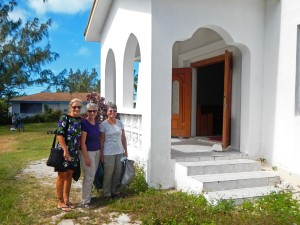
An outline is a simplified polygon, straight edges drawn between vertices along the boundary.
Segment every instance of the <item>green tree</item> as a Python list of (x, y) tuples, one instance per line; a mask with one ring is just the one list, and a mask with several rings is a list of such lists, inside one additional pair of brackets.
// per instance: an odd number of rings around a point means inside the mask
[(15, 95), (17, 89), (22, 89), (33, 84), (42, 84), (48, 81), (51, 71), (46, 69), (42, 69), (42, 67), (58, 58), (58, 54), (51, 51), (49, 42), (45, 44), (45, 38), (48, 38), (48, 29), (51, 25), (51, 20), (49, 20), (44, 23), (40, 23), (38, 18), (26, 21), (24, 25), (21, 19), (14, 21), (9, 18), (9, 13), (12, 12), (17, 4), (15, 0), (9, 0), (8, 3), (3, 3), (4, 1), (0, 0), (0, 98), (7, 96), (7, 97)]
[(52, 76), (49, 82), (49, 84), (47, 88), (49, 90), (54, 87), (55, 87), (56, 91), (59, 92), (68, 92), (72, 93), (77, 92), (99, 92), (100, 90), (100, 81), (98, 78), (98, 74), (94, 68), (90, 74), (86, 68), (83, 72), (79, 69), (75, 72), (71, 68), (68, 73), (66, 69), (57, 75), (52, 74)]

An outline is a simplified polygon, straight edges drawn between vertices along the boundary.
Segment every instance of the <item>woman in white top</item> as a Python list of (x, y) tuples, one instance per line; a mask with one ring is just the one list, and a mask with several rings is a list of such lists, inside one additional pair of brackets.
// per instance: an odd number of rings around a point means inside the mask
[(119, 194), (118, 187), (120, 182), (120, 178), (122, 170), (122, 166), (121, 159), (124, 154), (128, 157), (127, 149), (127, 145), (123, 123), (120, 120), (116, 119), (117, 111), (117, 106), (114, 104), (108, 104), (107, 110), (107, 114), (108, 118), (100, 124), (100, 130), (101, 133), (100, 138), (101, 160), (104, 164), (103, 190), (103, 194), (106, 199), (110, 199), (112, 197), (117, 197)]

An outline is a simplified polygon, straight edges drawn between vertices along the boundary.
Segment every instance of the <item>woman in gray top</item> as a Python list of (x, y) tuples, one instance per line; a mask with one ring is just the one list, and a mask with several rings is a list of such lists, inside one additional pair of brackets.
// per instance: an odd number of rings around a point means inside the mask
[(110, 199), (112, 197), (118, 197), (119, 193), (118, 187), (122, 170), (122, 166), (121, 159), (124, 154), (128, 158), (127, 145), (123, 123), (120, 120), (116, 119), (117, 111), (117, 106), (114, 104), (108, 104), (107, 114), (108, 118), (100, 124), (100, 130), (101, 134), (100, 138), (101, 160), (104, 164), (103, 190), (103, 194), (106, 199)]

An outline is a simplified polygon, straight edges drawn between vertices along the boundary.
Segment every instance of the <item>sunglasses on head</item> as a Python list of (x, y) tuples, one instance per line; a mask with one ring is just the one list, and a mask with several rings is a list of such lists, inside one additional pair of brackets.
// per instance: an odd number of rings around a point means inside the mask
[(92, 113), (96, 113), (96, 110), (87, 110), (87, 112)]
[(71, 105), (72, 109), (77, 109), (75, 108), (80, 109), (83, 107), (81, 106), (72, 106)]
[(115, 110), (109, 110), (108, 112), (112, 113), (113, 112), (117, 112), (117, 110), (113, 109)]

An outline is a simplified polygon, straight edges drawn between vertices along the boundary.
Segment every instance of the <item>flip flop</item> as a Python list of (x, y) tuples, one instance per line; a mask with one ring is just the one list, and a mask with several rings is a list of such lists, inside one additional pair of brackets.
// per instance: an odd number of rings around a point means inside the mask
[(69, 208), (74, 209), (75, 209), (75, 205), (73, 203), (69, 203), (67, 204), (66, 204)]
[(64, 212), (70, 212), (72, 209), (68, 206), (64, 206), (60, 207), (58, 207), (56, 208)]

